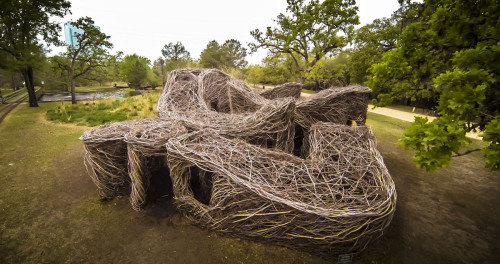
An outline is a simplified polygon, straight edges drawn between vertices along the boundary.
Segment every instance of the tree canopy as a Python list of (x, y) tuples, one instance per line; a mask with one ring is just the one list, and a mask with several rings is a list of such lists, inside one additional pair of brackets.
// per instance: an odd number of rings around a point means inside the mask
[(320, 60), (314, 65), (306, 76), (306, 80), (316, 84), (316, 88), (321, 89), (325, 89), (329, 87), (334, 86), (340, 87), (347, 86), (350, 82), (350, 78), (348, 66), (348, 54), (344, 52), (334, 57), (325, 57)]
[(140, 87), (148, 82), (148, 77), (153, 76), (149, 73), (150, 69), (148, 65), (150, 63), (148, 59), (144, 57), (140, 56), (136, 54), (126, 55), (123, 60), (119, 64), (120, 77), (128, 83), (129, 87)]
[(179, 42), (175, 43), (175, 44), (171, 42), (165, 45), (164, 46), (161, 51), (162, 54), (165, 59), (164, 64), (166, 71), (171, 71), (175, 69), (186, 67), (188, 66), (191, 59), (190, 54), (182, 43), (178, 41)]
[(488, 160), (486, 166), (494, 170), (500, 170), (500, 83), (500, 63), (500, 30), (499, 24), (500, 2), (493, 0), (475, 1), (457, 0), (448, 0), (440, 1), (428, 0), (422, 5), (423, 11), (420, 20), (407, 26), (400, 36), (396, 47), (384, 54), (379, 62), (371, 66), (367, 85), (373, 88), (378, 100), (373, 101), (378, 106), (384, 106), (396, 99), (409, 99), (413, 101), (423, 98), (430, 98), (437, 103), (438, 118), (430, 122), (425, 118), (416, 118), (414, 124), (408, 128), (400, 141), (405, 147), (416, 151), (414, 159), (418, 165), (429, 170), (450, 164), (452, 155), (463, 155), (459, 151), (460, 146), (470, 143), (465, 133), (478, 129), (484, 130), (483, 139), (491, 144), (483, 150)]
[(106, 67), (105, 63), (111, 57), (106, 49), (110, 49), (114, 46), (108, 41), (109, 37), (94, 25), (94, 21), (89, 17), (83, 17), (69, 23), (73, 26), (83, 31), (82, 33), (73, 33), (77, 43), (75, 46), (69, 45), (66, 52), (62, 55), (67, 59), (59, 61), (59, 65), (67, 71), (69, 75), (72, 99), (72, 103), (76, 105), (75, 88), (75, 79), (88, 73), (93, 70)]
[(279, 26), (275, 28), (268, 27), (264, 33), (257, 29), (250, 32), (255, 39), (257, 43), (250, 43), (251, 50), (255, 51), (261, 48), (268, 49), (273, 55), (287, 54), (291, 56), (301, 73), (300, 81), (304, 82), (306, 74), (326, 55), (335, 50), (346, 46), (354, 31), (354, 25), (359, 24), (359, 20), (357, 14), (358, 9), (355, 5), (355, 0), (326, 0), (322, 1), (316, 0), (307, 1), (303, 0), (287, 0), (287, 14), (280, 13), (275, 21)]
[(396, 46), (397, 39), (400, 33), (394, 17), (392, 18), (375, 19), (373, 22), (362, 27), (357, 30), (355, 35), (354, 42), (355, 47), (349, 58), (350, 66), (350, 76), (352, 82), (361, 84), (365, 81), (368, 74), (368, 70), (371, 65), (379, 61), (383, 53), (394, 49)]
[(181, 59), (188, 59), (190, 58), (190, 54), (181, 42), (174, 43), (171, 42), (167, 44), (162, 48), (161, 52), (164, 58), (168, 61), (172, 61), (176, 62), (180, 60)]
[(0, 52), (5, 53), (13, 58), (12, 63), (8, 65), (21, 72), (25, 81), (28, 90), (30, 106), (34, 107), (38, 106), (34, 90), (33, 66), (37, 63), (41, 55), (43, 47), (38, 38), (41, 37), (48, 44), (59, 44), (58, 35), (60, 28), (59, 24), (51, 18), (62, 17), (68, 13), (71, 5), (69, 1), (61, 0), (2, 0), (0, 3)]
[(227, 40), (221, 45), (215, 40), (210, 41), (207, 46), (202, 52), (200, 56), (200, 63), (203, 67), (210, 68), (217, 68), (228, 72), (233, 68), (239, 68), (244, 67), (248, 64), (245, 59), (247, 54), (247, 50), (241, 44), (238, 40), (232, 39)]

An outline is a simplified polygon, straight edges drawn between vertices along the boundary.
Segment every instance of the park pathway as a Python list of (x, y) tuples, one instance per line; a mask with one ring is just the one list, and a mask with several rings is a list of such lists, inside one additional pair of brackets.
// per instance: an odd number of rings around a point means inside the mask
[[(29, 96), (28, 97), (28, 93), (26, 89), (22, 89), (4, 97), (2, 99), (0, 102), (0, 124), (8, 114), (9, 113), (16, 107), (23, 102), (27, 101)], [(41, 96), (41, 90), (42, 89), (38, 88), (35, 90), (35, 94), (37, 94), (38, 99), (40, 94)]]
[(372, 105), (368, 105), (368, 111), (371, 112), (391, 117), (410, 122), (413, 122), (416, 116), (421, 117), (426, 117), (431, 121), (435, 119), (436, 117), (420, 114), (407, 112), (388, 108), (384, 107), (378, 107), (374, 109), (373, 110), (374, 106)]
[[(388, 108), (384, 107), (378, 107), (374, 109), (373, 110), (373, 105), (369, 105), (368, 107), (368, 111), (371, 112), (391, 117), (410, 122), (413, 122), (415, 117), (417, 116), (422, 117), (426, 117), (431, 121), (435, 119), (436, 119), (436, 117), (425, 115), (407, 112)], [(467, 132), (467, 137), (476, 139), (481, 140), (480, 133), (476, 132), (469, 132), (468, 134)]]

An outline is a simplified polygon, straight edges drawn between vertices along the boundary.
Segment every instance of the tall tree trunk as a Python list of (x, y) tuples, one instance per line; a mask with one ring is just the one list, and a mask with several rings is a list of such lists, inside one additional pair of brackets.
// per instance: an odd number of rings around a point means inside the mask
[(75, 82), (73, 69), (71, 69), (70, 72), (70, 76), (71, 92), (72, 104), (76, 104), (77, 102), (76, 103), (75, 86)]
[(29, 99), (29, 106), (32, 107), (38, 107), (38, 105), (36, 96), (34, 88), (33, 73), (33, 68), (29, 65), (27, 68), (21, 71), (28, 91)]
[(298, 80), (299, 83), (303, 85), (305, 81), (305, 77), (299, 77)]

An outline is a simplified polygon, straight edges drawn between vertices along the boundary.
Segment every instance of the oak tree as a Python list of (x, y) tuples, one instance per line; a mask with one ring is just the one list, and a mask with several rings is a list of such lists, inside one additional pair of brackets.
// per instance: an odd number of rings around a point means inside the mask
[(277, 27), (269, 27), (263, 32), (257, 29), (250, 32), (257, 43), (249, 43), (252, 53), (260, 48), (268, 49), (273, 55), (287, 54), (292, 57), (297, 67), (302, 73), (299, 81), (303, 83), (306, 75), (324, 56), (335, 50), (346, 46), (354, 31), (354, 25), (359, 24), (359, 20), (357, 14), (358, 9), (355, 5), (355, 0), (326, 0), (322, 1), (316, 0), (307, 1), (303, 0), (287, 0), (288, 5), (286, 14), (280, 13), (276, 19)]
[(416, 118), (414, 123), (408, 128), (400, 141), (406, 148), (415, 150), (414, 161), (421, 167), (431, 170), (450, 164), (451, 157), (466, 154), (459, 151), (461, 146), (470, 143), (470, 139), (465, 136), (468, 131), (483, 130), (483, 140), (490, 144), (483, 150), (487, 160), (486, 166), (494, 170), (500, 170), (500, 30), (498, 16), (500, 12), (500, 2), (492, 0), (477, 1), (455, 0), (445, 0), (441, 1), (427, 0), (423, 5), (425, 9), (420, 20), (407, 26), (399, 38), (397, 47), (383, 55), (380, 62), (370, 68), (371, 74), (365, 84), (372, 87), (377, 96), (374, 105), (383, 106), (389, 104), (396, 99), (407, 98), (414, 100), (419, 97), (433, 97), (438, 104), (437, 109), (439, 117), (431, 122), (426, 118)]

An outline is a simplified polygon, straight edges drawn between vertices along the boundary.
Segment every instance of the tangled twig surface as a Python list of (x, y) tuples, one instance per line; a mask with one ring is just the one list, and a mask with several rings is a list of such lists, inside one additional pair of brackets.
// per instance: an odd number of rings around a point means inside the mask
[(280, 85), (277, 86), (272, 89), (267, 90), (259, 94), (263, 97), (267, 99), (274, 100), (272, 99), (291, 97), (298, 99), (299, 99), (301, 94), (302, 86), (300, 83), (292, 82), (288, 83), (287, 83)]
[[(194, 222), (213, 230), (247, 238), (256, 239), (328, 255), (359, 251), (382, 234), (391, 221), (395, 209), (396, 195), (394, 184), (376, 147), (373, 134), (369, 128), (364, 127), (369, 89), (359, 86), (328, 89), (304, 99), (294, 99), (300, 85), (288, 84), (262, 96), (241, 82), (213, 69), (187, 69), (172, 71), (158, 103), (159, 118), (125, 122), (103, 126), (85, 133), (83, 137), (86, 149), (85, 161), (89, 172), (102, 198), (111, 198), (117, 195), (130, 194), (131, 207), (138, 211), (145, 204), (148, 187), (155, 167), (168, 167), (169, 173), (159, 177), (168, 177), (172, 181), (173, 192), (178, 209)], [(358, 126), (350, 126), (354, 120)]]

